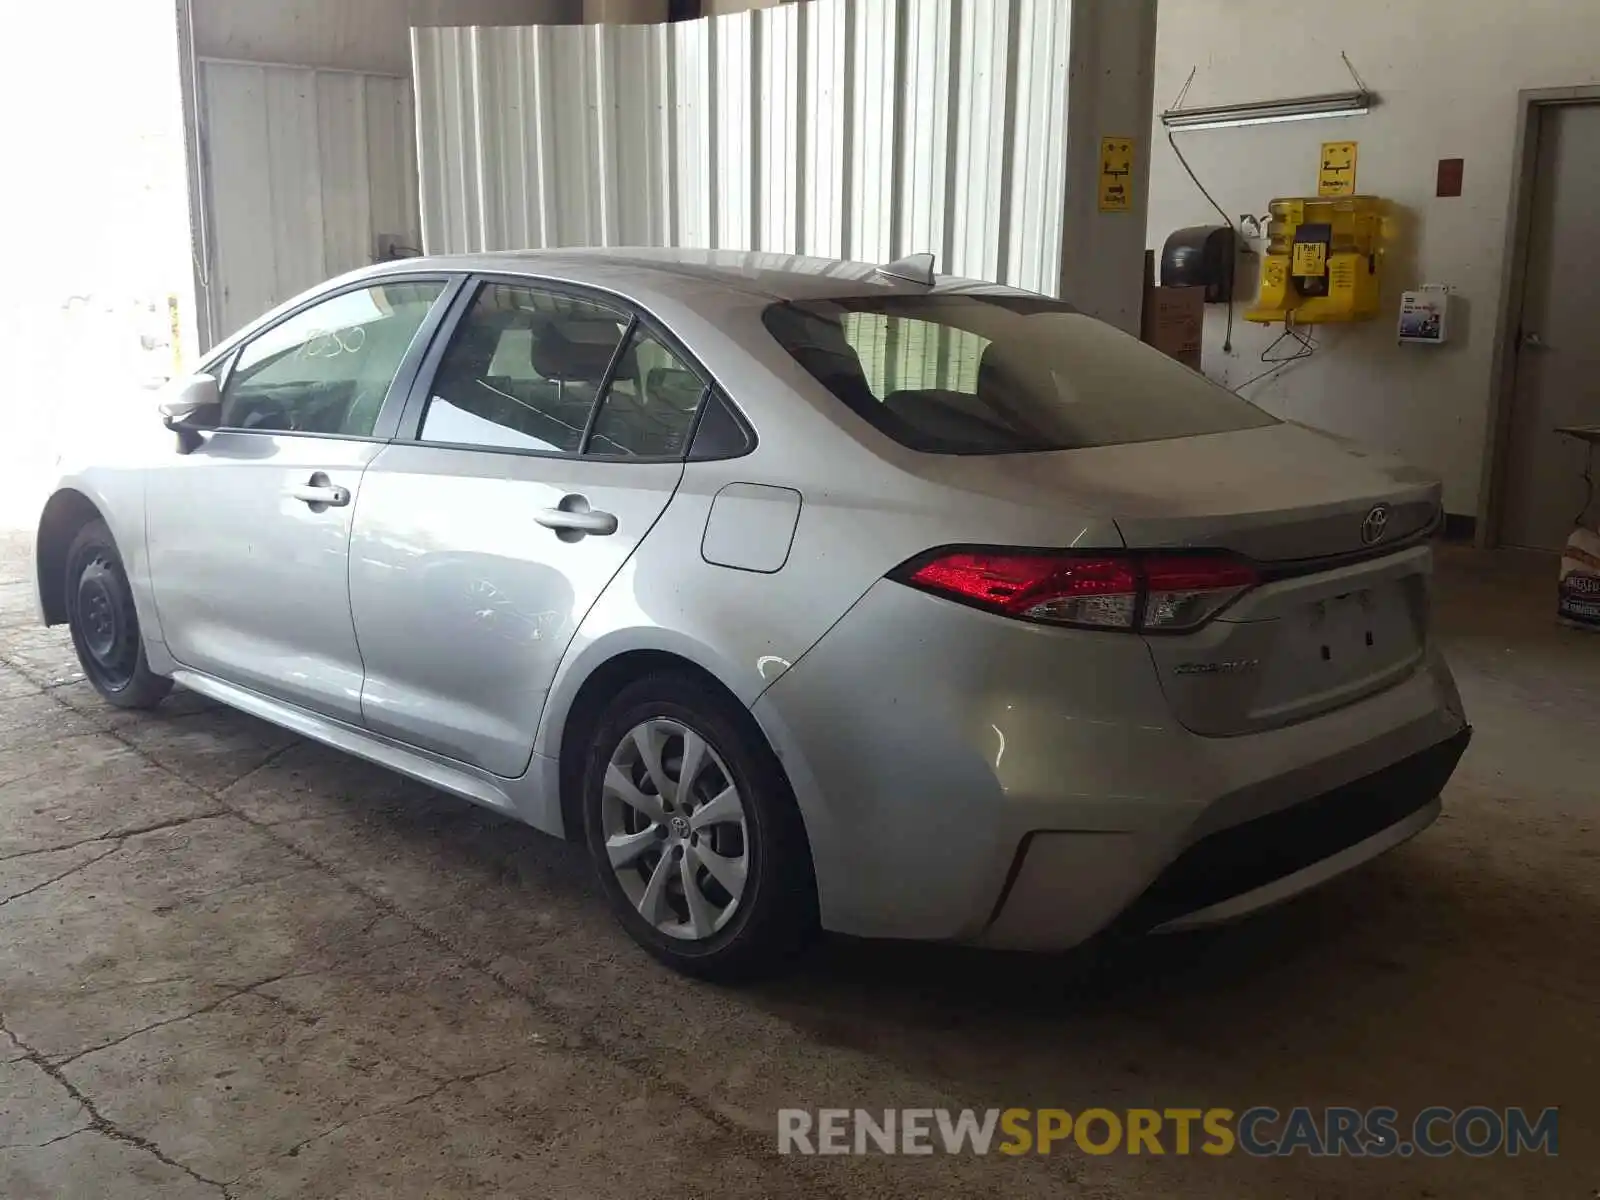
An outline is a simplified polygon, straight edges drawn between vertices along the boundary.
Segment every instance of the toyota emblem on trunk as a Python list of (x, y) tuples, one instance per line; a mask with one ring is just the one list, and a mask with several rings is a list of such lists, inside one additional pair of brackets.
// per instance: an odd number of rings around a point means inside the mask
[(1361, 539), (1363, 544), (1368, 546), (1376, 544), (1384, 537), (1390, 515), (1390, 508), (1383, 503), (1373, 507), (1366, 516), (1361, 527)]

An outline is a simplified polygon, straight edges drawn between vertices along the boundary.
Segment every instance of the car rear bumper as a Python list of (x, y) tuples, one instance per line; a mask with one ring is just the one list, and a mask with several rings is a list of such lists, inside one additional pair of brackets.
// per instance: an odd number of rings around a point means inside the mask
[[(1435, 797), (1405, 817), (1373, 834), (1289, 873), (1171, 918), (1152, 928), (1152, 932), (1168, 932), (1225, 923), (1289, 900), (1391, 850), (1427, 828), (1442, 813), (1442, 799)], [(1139, 915), (1140, 904), (1130, 912)]]
[[(1439, 796), (1470, 740), (1470, 728), (1464, 727), (1457, 734), (1360, 779), (1255, 818), (1208, 833), (1183, 849), (1110, 924), (1125, 932), (1169, 931), (1227, 922), (1293, 898), (1396, 847), (1429, 826), (1442, 811)], [(991, 945), (1049, 947), (1060, 924), (1052, 915), (1052, 880), (1059, 877), (1051, 858), (1053, 839), (1073, 835), (1047, 834), (1031, 839), (1020, 851), (1015, 883), (997, 905), (997, 916), (981, 940)]]
[(1025, 949), (1065, 949), (1116, 923), (1147, 929), (1221, 920), (1285, 898), (1378, 854), (1424, 827), (1468, 737), (1458, 694), (1444, 662), (1430, 650), (1413, 674), (1382, 692), (1294, 725), (1235, 737), (1204, 737), (1181, 726), (1163, 695), (1150, 656), (1138, 639), (1040, 627), (982, 613), (887, 582), (878, 585), (754, 706), (788, 772), (811, 836), (824, 926), (856, 935), (954, 940)]

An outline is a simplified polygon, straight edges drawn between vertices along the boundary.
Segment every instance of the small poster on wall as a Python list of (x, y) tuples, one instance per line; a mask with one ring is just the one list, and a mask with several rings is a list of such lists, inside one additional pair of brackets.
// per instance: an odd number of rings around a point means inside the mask
[(1099, 193), (1099, 212), (1127, 212), (1133, 209), (1132, 181), (1134, 146), (1134, 139), (1129, 137), (1103, 137), (1101, 142)]
[(1440, 288), (1403, 292), (1401, 299), (1398, 332), (1398, 340), (1402, 343), (1438, 345), (1446, 342), (1449, 293)]
[(1318, 195), (1322, 197), (1339, 197), (1356, 195), (1356, 167), (1358, 143), (1351, 141), (1322, 143), (1319, 161), (1318, 184)]

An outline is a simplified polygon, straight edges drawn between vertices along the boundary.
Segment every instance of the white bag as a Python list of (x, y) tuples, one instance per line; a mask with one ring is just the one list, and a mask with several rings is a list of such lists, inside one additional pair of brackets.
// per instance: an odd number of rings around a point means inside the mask
[(1580, 526), (1568, 537), (1561, 563), (1559, 586), (1558, 615), (1563, 624), (1600, 631), (1600, 533)]

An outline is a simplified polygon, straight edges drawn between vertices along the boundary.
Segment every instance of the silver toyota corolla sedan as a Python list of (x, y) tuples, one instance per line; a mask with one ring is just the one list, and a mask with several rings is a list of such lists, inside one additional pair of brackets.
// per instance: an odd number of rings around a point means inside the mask
[(1441, 516), (1438, 484), (1400, 463), (1270, 415), (1118, 331), (1043, 296), (932, 275), (926, 262), (868, 265), (721, 252), (581, 251), (408, 260), (348, 275), (286, 304), (218, 347), (120, 452), (66, 474), (43, 511), (36, 546), (42, 619), (68, 625), (87, 676), (110, 704), (146, 708), (180, 685), (588, 846), (611, 907), (639, 944), (680, 970), (728, 979), (791, 957), (815, 930), (1055, 951), (1108, 931), (1171, 929), (1228, 919), (1289, 897), (1397, 845), (1429, 824), (1469, 735), (1456, 687), (1429, 634), (1430, 540)]

